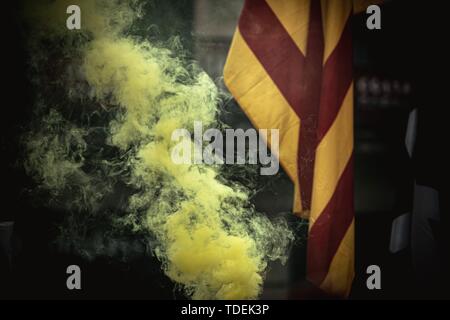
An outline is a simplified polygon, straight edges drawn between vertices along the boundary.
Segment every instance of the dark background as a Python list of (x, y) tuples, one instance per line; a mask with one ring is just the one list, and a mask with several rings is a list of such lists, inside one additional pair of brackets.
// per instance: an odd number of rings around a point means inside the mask
[[(412, 1), (392, 0), (382, 6), (382, 29), (371, 31), (365, 27), (366, 14), (355, 16), (353, 21), (355, 90), (355, 155), (356, 277), (351, 297), (355, 299), (382, 299), (437, 298), (450, 297), (444, 287), (437, 287), (431, 292), (425, 292), (418, 286), (413, 272), (409, 247), (395, 254), (389, 252), (391, 225), (394, 218), (411, 210), (413, 180), (439, 190), (444, 220), (448, 217), (448, 189), (446, 185), (448, 170), (446, 117), (448, 83), (447, 76), (448, 59), (447, 50), (448, 28), (442, 1)], [(61, 218), (60, 213), (32, 205), (26, 186), (31, 184), (16, 161), (20, 158), (19, 138), (29, 120), (32, 102), (31, 87), (26, 75), (26, 52), (17, 12), (18, 6), (9, 4), (2, 18), (3, 43), (1, 128), (1, 172), (2, 182), (0, 221), (15, 220), (13, 240), (14, 257), (12, 270), (0, 261), (0, 297), (11, 298), (107, 298), (180, 299), (184, 298), (174, 290), (173, 285), (162, 273), (157, 262), (151, 257), (138, 258), (125, 262), (100, 258), (88, 263), (75, 256), (58, 253), (51, 245), (57, 231), (56, 225)], [(185, 46), (213, 78), (217, 77), (229, 45), (230, 37), (211, 36), (198, 30), (196, 19), (199, 12), (194, 0), (187, 1), (154, 1), (149, 5), (152, 9), (150, 17), (160, 28), (160, 37), (165, 38), (179, 33)], [(294, 298), (317, 297), (304, 279), (305, 245), (306, 226), (295, 217), (290, 217), (297, 230), (299, 238), (285, 267), (275, 264), (270, 267), (263, 298)], [(267, 190), (254, 200), (258, 210), (271, 215), (290, 211), (292, 202), (292, 185), (284, 175), (273, 189)], [(419, 108), (418, 140), (413, 162), (409, 160), (404, 144), (408, 115), (411, 109)], [(66, 266), (77, 263), (82, 269), (82, 291), (69, 292), (66, 288)], [(382, 272), (382, 290), (369, 291), (366, 287), (366, 267), (372, 264), (380, 265)], [(249, 127), (249, 123), (237, 105), (231, 103), (227, 121), (235, 127)]]

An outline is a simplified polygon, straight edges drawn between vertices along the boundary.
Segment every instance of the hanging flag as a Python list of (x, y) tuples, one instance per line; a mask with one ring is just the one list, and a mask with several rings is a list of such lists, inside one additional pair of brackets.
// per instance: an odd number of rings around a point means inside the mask
[(285, 171), (293, 182), (295, 188), (293, 209), (296, 214), (309, 219), (309, 229), (307, 263), (307, 279), (328, 293), (339, 296), (348, 296), (354, 275), (353, 150), (353, 100), (351, 18), (353, 11), (353, 2), (349, 0), (246, 0), (239, 21), (230, 49), (224, 71), (225, 84), (256, 128), (279, 128), (280, 145), (278, 157)]

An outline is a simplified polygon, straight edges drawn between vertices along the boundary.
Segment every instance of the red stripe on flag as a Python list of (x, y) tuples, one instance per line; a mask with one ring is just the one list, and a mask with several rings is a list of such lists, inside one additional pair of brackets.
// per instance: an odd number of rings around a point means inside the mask
[(320, 142), (327, 132), (333, 123), (340, 109), (353, 78), (352, 69), (353, 60), (352, 59), (352, 39), (350, 17), (349, 17), (344, 28), (340, 39), (337, 45), (326, 62), (323, 70), (322, 91), (318, 129), (318, 141)]
[(239, 28), (241, 35), (285, 98), (298, 115), (300, 116), (299, 109), (301, 79), (303, 74), (304, 57), (303, 55), (268, 4), (264, 1), (247, 0), (244, 5), (239, 21)]
[(341, 242), (351, 224), (353, 217), (353, 156), (351, 156), (340, 178), (334, 194), (331, 199), (310, 230), (308, 241), (307, 268), (308, 279), (317, 284), (322, 283), (326, 276), (333, 258), (338, 249)]
[(300, 111), (301, 127), (299, 141), (298, 168), (302, 205), (303, 210), (309, 210), (311, 206), (311, 199), (315, 158), (315, 154), (317, 145), (317, 125), (321, 95), (322, 66), (324, 47), (324, 41), (320, 1), (311, 1), (307, 48), (301, 91)]
[[(353, 157), (351, 157), (344, 170), (332, 197), (323, 212), (321, 212), (310, 231), (308, 243), (308, 276), (314, 283), (319, 284), (325, 279), (332, 260), (353, 219)], [(321, 104), (320, 105), (317, 135), (318, 143), (324, 137), (333, 123), (341, 107), (352, 80), (352, 46), (350, 20), (350, 16), (347, 21), (338, 44), (326, 62), (323, 71)]]

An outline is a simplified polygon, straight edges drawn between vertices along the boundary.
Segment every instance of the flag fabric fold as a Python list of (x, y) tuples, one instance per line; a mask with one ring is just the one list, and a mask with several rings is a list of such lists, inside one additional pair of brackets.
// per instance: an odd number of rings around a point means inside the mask
[(278, 157), (283, 168), (294, 184), (295, 191), (293, 210), (296, 214), (309, 219), (309, 229), (307, 263), (307, 279), (327, 293), (338, 296), (345, 296), (349, 294), (354, 275), (354, 220), (353, 197), (353, 97), (351, 19), (354, 7), (352, 0), (246, 0), (239, 21), (230, 49), (224, 70), (224, 81), (233, 96), (256, 128), (278, 128), (280, 140)]

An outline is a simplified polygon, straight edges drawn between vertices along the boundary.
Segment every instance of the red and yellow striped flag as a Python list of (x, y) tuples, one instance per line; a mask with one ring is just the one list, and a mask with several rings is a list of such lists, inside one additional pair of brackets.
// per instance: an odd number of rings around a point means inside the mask
[(279, 128), (280, 143), (278, 156), (282, 166), (295, 185), (294, 213), (309, 218), (309, 229), (307, 263), (307, 278), (329, 294), (345, 296), (349, 294), (354, 275), (354, 221), (353, 198), (353, 108), (352, 47), (350, 20), (353, 10), (352, 0), (246, 0), (231, 46), (224, 71), (224, 79), (228, 88), (256, 128)]

